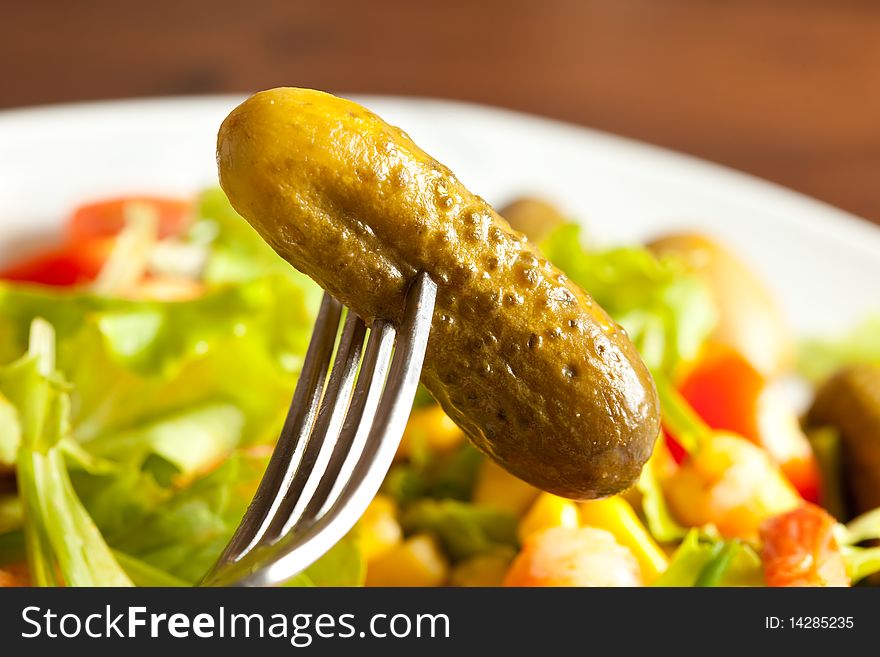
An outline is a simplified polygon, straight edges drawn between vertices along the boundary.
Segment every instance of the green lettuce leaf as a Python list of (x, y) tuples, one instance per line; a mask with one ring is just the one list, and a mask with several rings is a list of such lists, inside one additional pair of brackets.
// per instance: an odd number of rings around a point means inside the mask
[(283, 260), (233, 208), (222, 190), (214, 187), (202, 193), (197, 204), (197, 220), (191, 231), (190, 240), (210, 244), (210, 252), (203, 274), (204, 279), (208, 284), (237, 283), (244, 282), (269, 275), (278, 274), (287, 278), (303, 292), (307, 307), (313, 313), (317, 312), (323, 292), (317, 284)]
[(112, 434), (140, 430), (143, 425), (198, 405), (226, 403), (237, 407), (245, 417), (240, 439), (246, 443), (273, 441), (283, 420), (310, 334), (313, 317), (306, 308), (302, 291), (285, 277), (271, 276), (246, 283), (216, 288), (197, 300), (170, 303), (127, 301), (86, 294), (0, 284), (0, 336), (0, 353), (22, 353), (28, 324), (35, 316), (48, 316), (51, 321), (58, 320), (58, 365), (68, 376), (74, 388), (73, 437), (86, 443)]
[(242, 442), (242, 436), (245, 420), (244, 415), (238, 407), (224, 402), (194, 406), (158, 419), (135, 429), (91, 440), (87, 444), (90, 455), (101, 457), (137, 468), (142, 467), (151, 456), (159, 457), (173, 468), (174, 474), (189, 476), (206, 470), (218, 463)]
[(35, 583), (42, 586), (59, 584), (58, 571), (63, 582), (72, 586), (126, 586), (132, 583), (116, 561), (98, 529), (75, 493), (69, 477), (61, 444), (69, 434), (69, 387), (56, 370), (54, 362), (55, 336), (51, 326), (42, 320), (35, 320), (32, 327), (28, 354), (13, 364), (0, 369), (0, 389), (17, 409), (21, 425), (21, 442), (17, 462), (17, 479), (24, 510), (24, 532), (31, 574)]
[(5, 465), (13, 465), (16, 460), (19, 447), (21, 443), (21, 432), (16, 411), (14, 405), (7, 400), (1, 393), (0, 395), (0, 466)]
[[(161, 574), (187, 585), (197, 584), (217, 559), (238, 525), (254, 493), (268, 461), (268, 454), (237, 450), (220, 466), (180, 490), (161, 486), (153, 472), (127, 469), (118, 475), (96, 476), (81, 471), (76, 480), (78, 489), (116, 554), (126, 555), (121, 563), (136, 581), (153, 580)], [(348, 536), (312, 566), (288, 584), (292, 586), (355, 586), (363, 584), (364, 566), (356, 536)], [(132, 569), (130, 559), (137, 562)]]
[(113, 553), (117, 561), (129, 577), (135, 586), (142, 587), (183, 587), (188, 586), (186, 582), (153, 567), (137, 559), (115, 549)]
[(843, 554), (849, 576), (854, 584), (869, 576), (880, 572), (880, 547), (869, 547), (865, 548), (857, 547), (843, 547)]
[(648, 366), (654, 370), (670, 372), (680, 361), (695, 358), (701, 346), (715, 326), (717, 315), (710, 293), (699, 278), (686, 272), (680, 263), (670, 258), (658, 259), (646, 249), (638, 247), (616, 248), (604, 251), (589, 251), (582, 246), (580, 226), (566, 223), (555, 230), (539, 245), (544, 254), (596, 300), (627, 332)]
[(848, 522), (838, 537), (843, 544), (852, 545), (866, 541), (875, 540), (880, 540), (880, 507), (861, 515)]
[[(84, 537), (79, 545), (106, 539), (106, 545), (91, 555), (107, 562), (106, 581), (155, 585), (197, 582), (217, 557), (245, 511), (264, 468), (269, 446), (277, 438), (296, 382), (322, 292), (319, 287), (288, 265), (233, 211), (221, 190), (208, 190), (198, 200), (196, 220), (187, 241), (205, 246), (208, 256), (203, 278), (207, 293), (195, 299), (173, 302), (133, 301), (94, 294), (82, 289), (57, 289), (0, 282), (0, 362), (7, 377), (0, 400), (0, 464), (19, 463), (21, 494), (3, 506), (2, 538), (12, 554), (17, 543), (26, 542), (37, 582), (54, 583), (55, 561), (61, 562), (66, 583), (103, 582), (90, 561), (75, 560), (79, 552), (56, 554), (60, 522)], [(349, 537), (293, 584), (357, 584), (363, 581), (363, 566), (355, 537)], [(28, 348), (30, 323), (37, 317), (45, 317), (55, 329), (56, 368), (66, 376), (38, 377), (20, 356)], [(22, 502), (28, 517), (41, 518), (40, 495), (52, 494), (52, 514), (64, 517), (53, 524), (40, 522), (20, 527)], [(37, 433), (26, 421), (42, 417)], [(21, 443), (23, 433), (32, 436), (26, 450)], [(49, 394), (44, 379), (54, 382)]]
[(836, 536), (841, 546), (848, 572), (852, 581), (856, 583), (869, 576), (880, 572), (880, 546), (866, 547), (859, 546), (858, 543), (875, 542), (880, 539), (880, 507), (860, 515), (846, 524), (837, 526)]
[(663, 543), (671, 542), (684, 538), (688, 531), (676, 521), (665, 499), (656, 471), (656, 462), (652, 457), (643, 469), (637, 487), (642, 496), (642, 511), (645, 517), (648, 530), (657, 541)]
[(288, 583), (288, 586), (309, 586), (330, 587), (363, 586), (366, 574), (366, 564), (356, 536), (350, 535), (341, 540), (315, 563), (294, 580)]
[(181, 489), (162, 486), (153, 471), (127, 469), (117, 476), (97, 476), (79, 472), (75, 482), (96, 522), (113, 548), (150, 566), (190, 584), (197, 583), (221, 553), (249, 504), (266, 463), (266, 457), (253, 458), (237, 451), (214, 470)]
[(835, 339), (810, 339), (802, 342), (798, 350), (798, 370), (806, 378), (815, 382), (822, 381), (844, 366), (861, 363), (880, 363), (880, 314), (866, 319), (848, 334)]
[(747, 586), (764, 586), (764, 581), (762, 563), (758, 554), (749, 545), (737, 540), (726, 541), (702, 534), (696, 529), (691, 529), (675, 552), (667, 568), (652, 585), (659, 587)]

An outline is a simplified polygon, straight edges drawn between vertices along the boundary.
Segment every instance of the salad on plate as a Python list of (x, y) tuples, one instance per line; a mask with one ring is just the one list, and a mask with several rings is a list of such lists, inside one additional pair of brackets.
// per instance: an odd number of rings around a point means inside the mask
[[(509, 462), (475, 445), (426, 388), (420, 390), (392, 467), (379, 493), (350, 535), (288, 584), (299, 586), (871, 586), (880, 568), (880, 325), (870, 318), (842, 339), (804, 340), (791, 335), (775, 302), (759, 278), (726, 246), (700, 232), (663, 235), (648, 243), (598, 248), (583, 228), (545, 200), (525, 196), (502, 207), (498, 213), (622, 327), (652, 377), (660, 407), (661, 432), (635, 484), (611, 496), (550, 494), (510, 472)], [(0, 266), (0, 586), (187, 586), (197, 584), (221, 553), (251, 501), (286, 415), (323, 290), (274, 251), (217, 187), (186, 198), (143, 196), (93, 200), (71, 211), (56, 246)]]

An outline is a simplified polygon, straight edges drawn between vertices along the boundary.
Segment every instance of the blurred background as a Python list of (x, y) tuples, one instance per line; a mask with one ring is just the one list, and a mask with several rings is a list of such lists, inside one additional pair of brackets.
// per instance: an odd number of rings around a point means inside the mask
[(1, 0), (0, 15), (0, 108), (95, 99), (250, 91), (280, 85), (308, 86), (335, 92), (400, 94), (440, 97), (497, 105), (565, 120), (686, 152), (775, 181), (880, 223), (880, 2), (867, 0), (453, 0), (420, 3), (409, 0), (153, 0), (149, 3), (112, 0)]

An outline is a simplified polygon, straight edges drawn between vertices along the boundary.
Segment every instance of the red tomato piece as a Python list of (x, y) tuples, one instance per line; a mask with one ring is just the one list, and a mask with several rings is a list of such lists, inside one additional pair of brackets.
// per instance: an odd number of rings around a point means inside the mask
[(818, 465), (808, 441), (799, 426), (796, 415), (770, 387), (764, 376), (754, 368), (746, 358), (731, 348), (716, 344), (710, 346), (704, 355), (684, 377), (678, 387), (681, 394), (699, 416), (713, 429), (733, 432), (744, 437), (767, 450), (804, 499), (811, 502), (818, 502), (821, 494), (821, 483)]
[(128, 204), (139, 203), (154, 207), (158, 214), (158, 231), (160, 239), (182, 234), (189, 222), (191, 214), (191, 203), (187, 200), (142, 196), (144, 197), (126, 197), (102, 201), (80, 206), (69, 219), (67, 227), (67, 236), (72, 241), (117, 235), (125, 225), (125, 209)]
[(97, 277), (108, 257), (115, 242), (114, 238), (90, 239), (76, 244), (71, 244), (43, 253), (11, 266), (0, 272), (0, 279), (60, 287), (84, 284), (92, 281)]
[(813, 586), (849, 586), (850, 582), (843, 557), (833, 533), (835, 521), (826, 511), (812, 504), (807, 503), (793, 510), (771, 518), (762, 523), (759, 533), (764, 545), (761, 552), (767, 586), (782, 587)]

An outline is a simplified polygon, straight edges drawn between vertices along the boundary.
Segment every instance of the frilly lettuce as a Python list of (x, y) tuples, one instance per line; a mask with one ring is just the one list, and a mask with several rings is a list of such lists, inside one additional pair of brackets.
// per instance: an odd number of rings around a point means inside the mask
[[(116, 584), (171, 585), (196, 583), (221, 552), (250, 501), (285, 415), (308, 342), (320, 289), (281, 260), (230, 207), (219, 190), (204, 193), (198, 205), (199, 214), (188, 240), (210, 249), (204, 278), (206, 293), (197, 299), (173, 302), (135, 301), (102, 296), (85, 291), (0, 283), (0, 364), (6, 363), (0, 401), (0, 463), (18, 460), (20, 493), (29, 522), (20, 531), (21, 516), (10, 503), (0, 533), (0, 562), (21, 557), (18, 549), (26, 542), (36, 584), (54, 584), (56, 563), (67, 584)], [(292, 584), (356, 584), (362, 582), (363, 568), (356, 538), (350, 536)], [(17, 361), (28, 348), (28, 328), (35, 317), (44, 317), (56, 332), (57, 369), (67, 378), (37, 378), (31, 356)], [(52, 418), (39, 434), (15, 430), (33, 415), (34, 407)], [(68, 535), (83, 538), (60, 544), (61, 528)]]
[(63, 444), (70, 434), (70, 406), (69, 387), (54, 366), (55, 335), (51, 327), (41, 319), (33, 321), (28, 353), (24, 357), (0, 370), (0, 388), (17, 409), (21, 440), (16, 461), (19, 492), (24, 508), (24, 533), (31, 576), (37, 585), (59, 584), (59, 572), (62, 582), (72, 586), (124, 586), (132, 583), (114, 557), (95, 524), (73, 489), (65, 461)]

